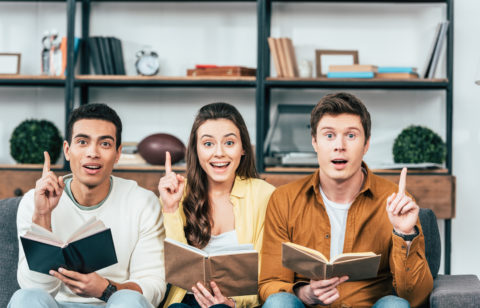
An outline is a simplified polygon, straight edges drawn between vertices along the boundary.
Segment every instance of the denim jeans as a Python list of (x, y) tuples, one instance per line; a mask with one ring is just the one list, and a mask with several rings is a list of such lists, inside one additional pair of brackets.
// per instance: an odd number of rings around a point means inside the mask
[(305, 306), (301, 300), (298, 297), (291, 293), (283, 292), (279, 292), (281, 293), (276, 293), (269, 296), (266, 301), (262, 307), (265, 308), (277, 308), (281, 307), (290, 308), (305, 308)]
[[(43, 289), (31, 289), (21, 289), (16, 291), (12, 297), (8, 305), (8, 308), (19, 308), (23, 307), (34, 308), (91, 308), (100, 307), (97, 305), (68, 302), (58, 302), (47, 292)], [(150, 304), (143, 295), (138, 292), (131, 290), (119, 290), (112, 295), (106, 304), (106, 308), (153, 308), (153, 305)]]
[[(281, 307), (290, 308), (304, 308), (305, 306), (299, 298), (293, 294), (284, 292), (274, 294), (270, 295), (263, 306), (263, 308), (277, 308)], [(393, 295), (389, 295), (379, 299), (372, 308), (409, 308), (410, 306), (407, 300)]]
[[(198, 303), (195, 298), (192, 294), (186, 294), (182, 301), (182, 303), (175, 303), (168, 306), (168, 308), (199, 308), (201, 307)], [(211, 308), (231, 308), (227, 305), (223, 304), (219, 304), (215, 305), (209, 307)]]
[(381, 298), (376, 302), (372, 308), (410, 308), (410, 305), (408, 301), (400, 297), (392, 295), (388, 295)]

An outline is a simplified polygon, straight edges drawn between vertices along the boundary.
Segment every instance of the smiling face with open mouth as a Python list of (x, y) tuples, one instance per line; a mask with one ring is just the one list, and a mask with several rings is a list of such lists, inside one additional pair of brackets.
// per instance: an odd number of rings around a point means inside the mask
[(225, 119), (219, 119), (215, 120), (208, 120), (201, 125), (197, 131), (197, 154), (200, 165), (207, 175), (209, 183), (218, 184), (227, 182), (233, 184), (238, 166), (244, 153), (239, 130), (232, 121)]
[(312, 144), (317, 154), (321, 178), (333, 180), (337, 182), (346, 182), (361, 171), (361, 164), (364, 156), (368, 150), (369, 144), (369, 140), (365, 143), (365, 134), (359, 115), (347, 114), (332, 115), (328, 114), (322, 117), (318, 123), (316, 132), (316, 137), (312, 137)]
[(114, 164), (118, 161), (121, 151), (121, 146), (116, 150), (116, 128), (114, 124), (105, 120), (93, 119), (80, 119), (73, 126), (71, 144), (64, 142), (64, 151), (66, 159), (70, 162), (70, 167), (72, 171), (74, 180), (71, 185), (79, 185), (91, 189), (99, 187), (105, 188), (108, 192), (110, 185), (109, 179), (113, 169)]

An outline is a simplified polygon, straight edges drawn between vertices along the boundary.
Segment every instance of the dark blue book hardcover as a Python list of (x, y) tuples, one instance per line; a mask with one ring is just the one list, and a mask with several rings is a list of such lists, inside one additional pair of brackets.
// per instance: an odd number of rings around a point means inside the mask
[(59, 267), (85, 274), (93, 272), (114, 264), (118, 262), (110, 228), (86, 237), (68, 243), (61, 247), (56, 245), (50, 244), (34, 239), (20, 236), (20, 238), (27, 261), (30, 270), (46, 274), (51, 270), (58, 270)]

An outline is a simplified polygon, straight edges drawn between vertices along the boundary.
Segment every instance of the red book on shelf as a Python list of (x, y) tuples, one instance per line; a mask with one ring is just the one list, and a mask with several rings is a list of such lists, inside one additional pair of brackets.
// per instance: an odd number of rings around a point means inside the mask
[(196, 67), (194, 68), (199, 69), (210, 68), (214, 68), (218, 67), (217, 65), (209, 64), (198, 64), (194, 66)]
[(205, 68), (187, 69), (187, 76), (256, 76), (256, 69), (239, 66), (219, 66), (217, 67)]

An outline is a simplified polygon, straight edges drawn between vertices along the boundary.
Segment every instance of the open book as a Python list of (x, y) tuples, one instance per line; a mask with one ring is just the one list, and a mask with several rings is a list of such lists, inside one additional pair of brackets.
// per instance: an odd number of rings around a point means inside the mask
[(117, 263), (117, 259), (111, 232), (110, 228), (105, 228), (103, 222), (93, 217), (72, 234), (66, 242), (63, 242), (51, 232), (33, 223), (30, 230), (20, 238), (27, 261), (30, 270), (48, 274), (51, 269), (56, 270), (60, 267), (81, 273), (90, 273), (111, 265)]
[(294, 271), (311, 279), (320, 280), (329, 279), (333, 277), (349, 276), (349, 281), (362, 280), (378, 276), (377, 275), (381, 256), (372, 252), (356, 253), (345, 253), (337, 256), (329, 261), (323, 254), (316, 250), (292, 243), (287, 243), (282, 243), (282, 265)]
[(209, 254), (195, 247), (168, 238), (164, 241), (166, 280), (171, 284), (190, 291), (197, 282), (201, 282), (207, 289), (210, 289), (210, 281), (215, 281), (224, 296), (236, 296), (257, 294), (258, 288), (258, 252), (254, 250), (252, 244), (244, 244), (226, 247), (220, 251)]

